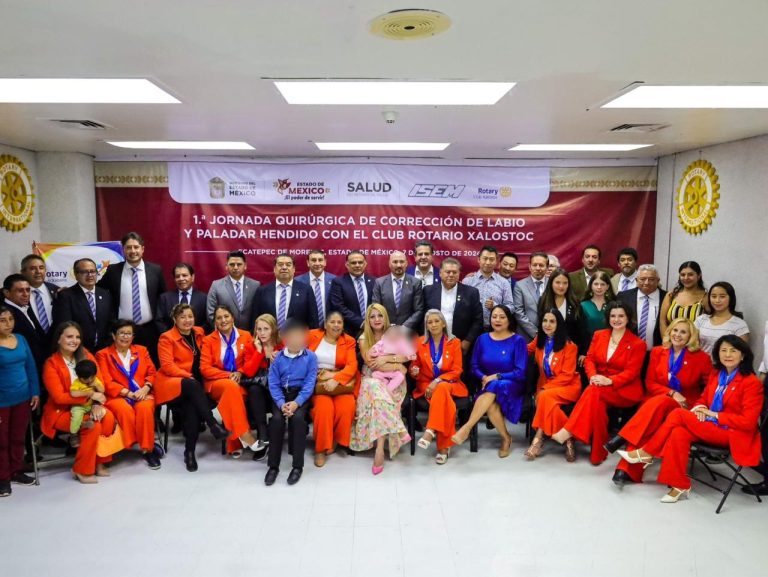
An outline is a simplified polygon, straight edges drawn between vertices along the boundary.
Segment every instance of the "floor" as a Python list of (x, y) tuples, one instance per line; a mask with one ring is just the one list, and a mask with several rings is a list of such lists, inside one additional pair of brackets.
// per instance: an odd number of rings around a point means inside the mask
[(666, 490), (654, 483), (617, 490), (610, 481), (613, 459), (599, 468), (590, 465), (583, 451), (576, 464), (565, 463), (561, 446), (547, 444), (545, 454), (535, 462), (525, 462), (522, 427), (513, 427), (514, 451), (505, 461), (495, 456), (499, 437), (481, 427), (480, 452), (471, 455), (467, 445), (455, 450), (447, 465), (436, 467), (430, 454), (418, 448), (414, 458), (404, 451), (376, 478), (370, 473), (372, 455), (333, 455), (323, 469), (313, 467), (309, 453), (305, 475), (297, 486), (287, 487), (287, 460), (275, 486), (268, 488), (262, 484), (267, 465), (251, 461), (249, 452), (239, 462), (219, 455), (219, 445), (207, 438), (198, 448), (199, 471), (193, 475), (184, 471), (181, 442), (173, 441), (160, 471), (150, 471), (136, 455), (126, 455), (114, 464), (111, 477), (94, 486), (82, 486), (71, 479), (66, 462), (43, 468), (40, 487), (15, 487), (12, 497), (0, 501), (0, 574), (17, 577), (53, 575), (67, 577), (92, 572), (117, 577), (142, 575), (228, 577), (288, 574), (305, 576), (505, 577), (596, 576), (765, 576), (768, 559), (766, 544), (768, 505), (734, 491), (720, 516), (714, 513), (720, 494), (696, 484), (689, 500), (670, 506), (658, 502)]

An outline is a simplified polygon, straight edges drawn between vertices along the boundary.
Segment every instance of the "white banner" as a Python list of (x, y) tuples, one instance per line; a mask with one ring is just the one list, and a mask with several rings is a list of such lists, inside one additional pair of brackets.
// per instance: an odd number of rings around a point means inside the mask
[(482, 167), (382, 164), (272, 164), (248, 163), (168, 162), (168, 182), (170, 195), (176, 202), (198, 204), (230, 204), (357, 205), (480, 206), (490, 208), (526, 208), (543, 206), (550, 195), (550, 168), (528, 167)]

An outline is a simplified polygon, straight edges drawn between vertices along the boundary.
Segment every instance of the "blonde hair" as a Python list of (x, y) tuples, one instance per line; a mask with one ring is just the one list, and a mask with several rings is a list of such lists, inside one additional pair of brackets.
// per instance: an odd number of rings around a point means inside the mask
[(669, 348), (672, 346), (670, 337), (672, 329), (680, 324), (686, 324), (688, 328), (690, 335), (686, 348), (691, 352), (695, 352), (700, 350), (699, 332), (692, 321), (686, 318), (676, 318), (668, 326), (663, 336), (662, 346), (665, 348)]
[(367, 308), (363, 324), (362, 340), (366, 351), (376, 343), (372, 328), (371, 329), (369, 320), (372, 312), (376, 311), (382, 314), (384, 318), (384, 324), (382, 333), (388, 329), (390, 325), (389, 317), (386, 309), (382, 304), (374, 303)]
[(451, 340), (455, 337), (449, 332), (447, 322), (443, 313), (438, 309), (430, 309), (425, 313), (424, 318), (424, 333), (423, 342), (428, 344), (429, 340), (430, 334), (427, 327), (427, 321), (430, 316), (435, 315), (439, 317), (443, 324), (443, 334), (449, 342)]
[(269, 314), (263, 314), (255, 319), (253, 334), (254, 340), (258, 340), (256, 333), (256, 327), (258, 322), (262, 322), (266, 324), (270, 327), (271, 331), (270, 341), (273, 347), (275, 347), (280, 343), (279, 337), (279, 333), (276, 318)]

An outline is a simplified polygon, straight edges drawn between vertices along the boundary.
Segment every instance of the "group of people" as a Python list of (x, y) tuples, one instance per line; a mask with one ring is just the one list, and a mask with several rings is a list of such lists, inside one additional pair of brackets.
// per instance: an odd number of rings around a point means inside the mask
[[(248, 277), (245, 253), (236, 251), (227, 254), (226, 276), (213, 282), (207, 294), (195, 287), (195, 271), (190, 263), (178, 263), (173, 270), (174, 288), (167, 290), (161, 266), (143, 260), (144, 240), (133, 231), (122, 239), (125, 262), (109, 265), (98, 282), (98, 264), (86, 257), (72, 264), (77, 284), (61, 290), (45, 282), (45, 261), (33, 254), (22, 259), (20, 273), (7, 276), (3, 284), (5, 301), (0, 307), (0, 496), (11, 495), (11, 483), (32, 483), (24, 471), (25, 437), (31, 416), (42, 405), (39, 429), (50, 439), (63, 434), (76, 452), (72, 473), (83, 484), (108, 476), (113, 454), (136, 447), (151, 470), (162, 466), (155, 441), (158, 406), (172, 408), (174, 430), (184, 433), (184, 464), (191, 473), (199, 469), (195, 452), (200, 432), (207, 428), (235, 460), (251, 450), (254, 460), (267, 460), (266, 485), (274, 484), (279, 474), (285, 434), (293, 465), (286, 481), (293, 486), (302, 477), (306, 442), (311, 424), (315, 466), (322, 467), (336, 451), (358, 452), (374, 449), (372, 472), (376, 476), (411, 438), (403, 416), (403, 401), (409, 396), (428, 413), (417, 445), (426, 450), (436, 443), (435, 463), (446, 464), (453, 446), (462, 445), (482, 418), (500, 435), (499, 458), (509, 457), (513, 441), (506, 424), (529, 420), (535, 433), (524, 455), (529, 461), (542, 457), (547, 437), (563, 445), (567, 462), (577, 460), (576, 442), (590, 445), (590, 463), (598, 466), (616, 451), (621, 457), (612, 480), (620, 485), (642, 481), (643, 470), (656, 458), (663, 459), (658, 481), (671, 487), (662, 501), (675, 503), (691, 489), (685, 469), (691, 444), (699, 440), (728, 448), (738, 465), (757, 467), (762, 459), (758, 422), (763, 408), (763, 385), (755, 374), (748, 327), (737, 311), (734, 286), (720, 281), (705, 289), (700, 266), (691, 260), (680, 265), (677, 283), (666, 293), (653, 264), (640, 265), (635, 248), (622, 248), (617, 257), (619, 273), (602, 267), (600, 247), (589, 245), (582, 252), (582, 269), (568, 273), (554, 255), (534, 251), (529, 258), (529, 275), (517, 281), (518, 255), (485, 245), (478, 253), (479, 269), (462, 276), (461, 263), (452, 257), (435, 264), (432, 244), (419, 241), (411, 267), (404, 252), (391, 252), (387, 276), (369, 276), (364, 252), (353, 250), (346, 255), (346, 273), (336, 276), (327, 271), (322, 249), (307, 253), (307, 273), (297, 276), (295, 258), (286, 252), (274, 258), (274, 281), (264, 285)], [(754, 489), (768, 493), (765, 481)]]

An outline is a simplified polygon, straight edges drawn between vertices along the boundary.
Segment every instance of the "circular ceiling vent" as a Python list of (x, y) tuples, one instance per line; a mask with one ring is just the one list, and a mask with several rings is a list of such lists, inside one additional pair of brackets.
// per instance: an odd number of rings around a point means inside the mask
[(385, 38), (395, 40), (403, 40), (420, 39), (434, 36), (447, 30), (452, 24), (450, 18), (441, 12), (425, 9), (403, 9), (389, 12), (376, 18), (371, 21), (370, 29), (372, 34)]

